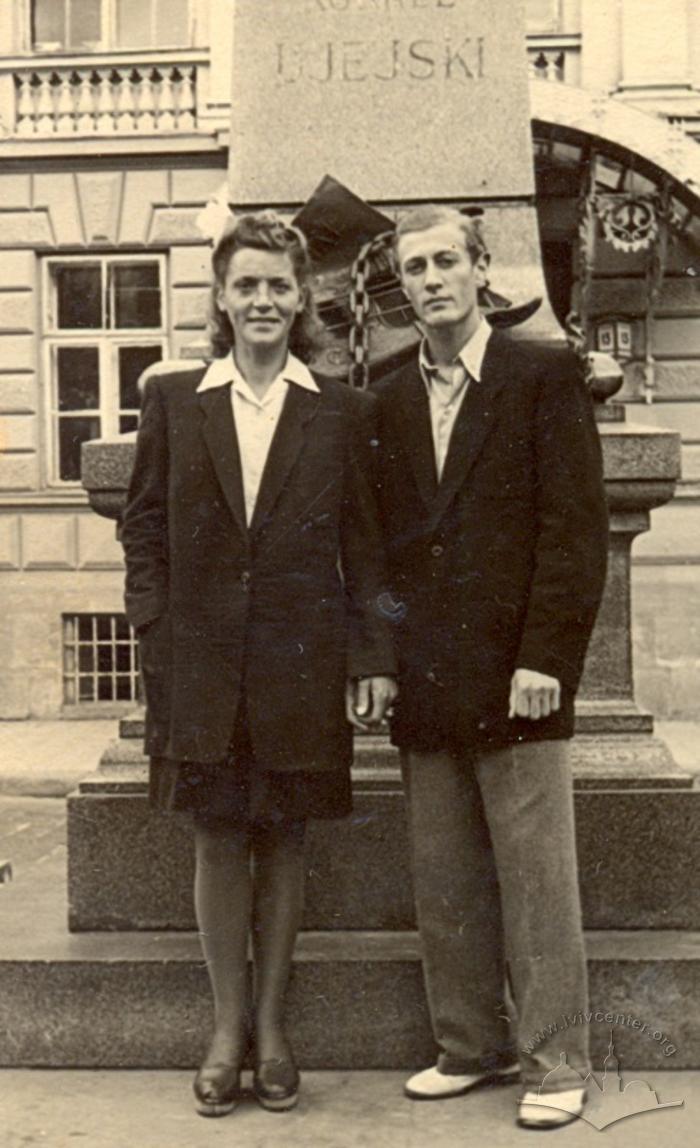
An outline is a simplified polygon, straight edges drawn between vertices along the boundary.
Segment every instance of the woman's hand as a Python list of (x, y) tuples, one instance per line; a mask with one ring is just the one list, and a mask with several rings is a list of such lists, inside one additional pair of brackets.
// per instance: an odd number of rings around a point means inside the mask
[(346, 719), (357, 729), (363, 732), (367, 732), (379, 726), (386, 716), (398, 692), (396, 681), (393, 677), (378, 675), (349, 680), (346, 687)]

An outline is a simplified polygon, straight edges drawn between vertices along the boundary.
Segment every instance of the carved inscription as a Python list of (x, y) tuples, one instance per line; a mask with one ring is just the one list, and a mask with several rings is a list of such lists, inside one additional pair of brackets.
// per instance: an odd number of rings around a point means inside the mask
[(343, 12), (347, 11), (360, 12), (373, 12), (377, 13), (411, 11), (422, 9), (454, 9), (458, 0), (316, 0), (316, 7), (322, 12)]
[(277, 43), (277, 81), (281, 84), (294, 84), (304, 80), (323, 84), (335, 82), (348, 83), (361, 83), (374, 80), (390, 82), (402, 77), (417, 81), (441, 80), (448, 81), (475, 81), (484, 77), (484, 38), (467, 36), (456, 40), (448, 36), (441, 40), (423, 39), (408, 40), (394, 39), (388, 41), (354, 40), (316, 42), (306, 41), (285, 41)]

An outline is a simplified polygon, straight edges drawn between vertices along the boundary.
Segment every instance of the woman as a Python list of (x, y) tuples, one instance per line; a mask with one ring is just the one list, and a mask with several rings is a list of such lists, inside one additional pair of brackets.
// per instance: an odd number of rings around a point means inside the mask
[[(301, 233), (267, 212), (241, 217), (218, 243), (213, 255), (213, 360), (209, 366), (151, 377), (145, 389), (135, 463), (122, 534), (126, 553), (126, 613), (139, 634), (147, 708), (146, 752), (151, 756), (150, 795), (155, 808), (193, 812), (196, 854), (195, 909), (214, 997), (215, 1024), (209, 1051), (194, 1083), (197, 1111), (209, 1117), (231, 1112), (240, 1094), (240, 1071), (250, 1043), (254, 1062), (253, 1092), (264, 1108), (288, 1109), (297, 1101), (299, 1078), (283, 1025), (283, 1001), (302, 912), (304, 827), (308, 817), (342, 817), (349, 813), (352, 725), (366, 730), (381, 720), (395, 693), (393, 649), (380, 606), (384, 589), (381, 542), (373, 493), (373, 399), (332, 380), (317, 379), (306, 366), (316, 325), (306, 244)], [(251, 933), (254, 962), (253, 1008), (247, 1000), (247, 946)]]

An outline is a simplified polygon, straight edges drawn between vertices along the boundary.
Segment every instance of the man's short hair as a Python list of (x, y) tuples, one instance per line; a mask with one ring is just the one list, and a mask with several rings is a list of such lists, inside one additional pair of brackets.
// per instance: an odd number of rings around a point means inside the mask
[(423, 231), (447, 223), (456, 225), (463, 232), (466, 249), (473, 262), (488, 251), (482, 234), (479, 220), (464, 214), (452, 207), (432, 204), (424, 204), (407, 212), (399, 219), (394, 236), (394, 253), (396, 254), (400, 239), (407, 234)]

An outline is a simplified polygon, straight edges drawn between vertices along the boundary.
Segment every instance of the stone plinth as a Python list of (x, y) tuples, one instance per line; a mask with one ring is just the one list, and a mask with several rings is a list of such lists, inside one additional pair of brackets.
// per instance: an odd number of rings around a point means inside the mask
[(533, 184), (522, 5), (519, 0), (493, 4), (470, 0), (276, 0), (236, 0), (230, 169), (230, 199), (237, 205), (301, 204), (327, 172), (372, 201), (531, 197)]

